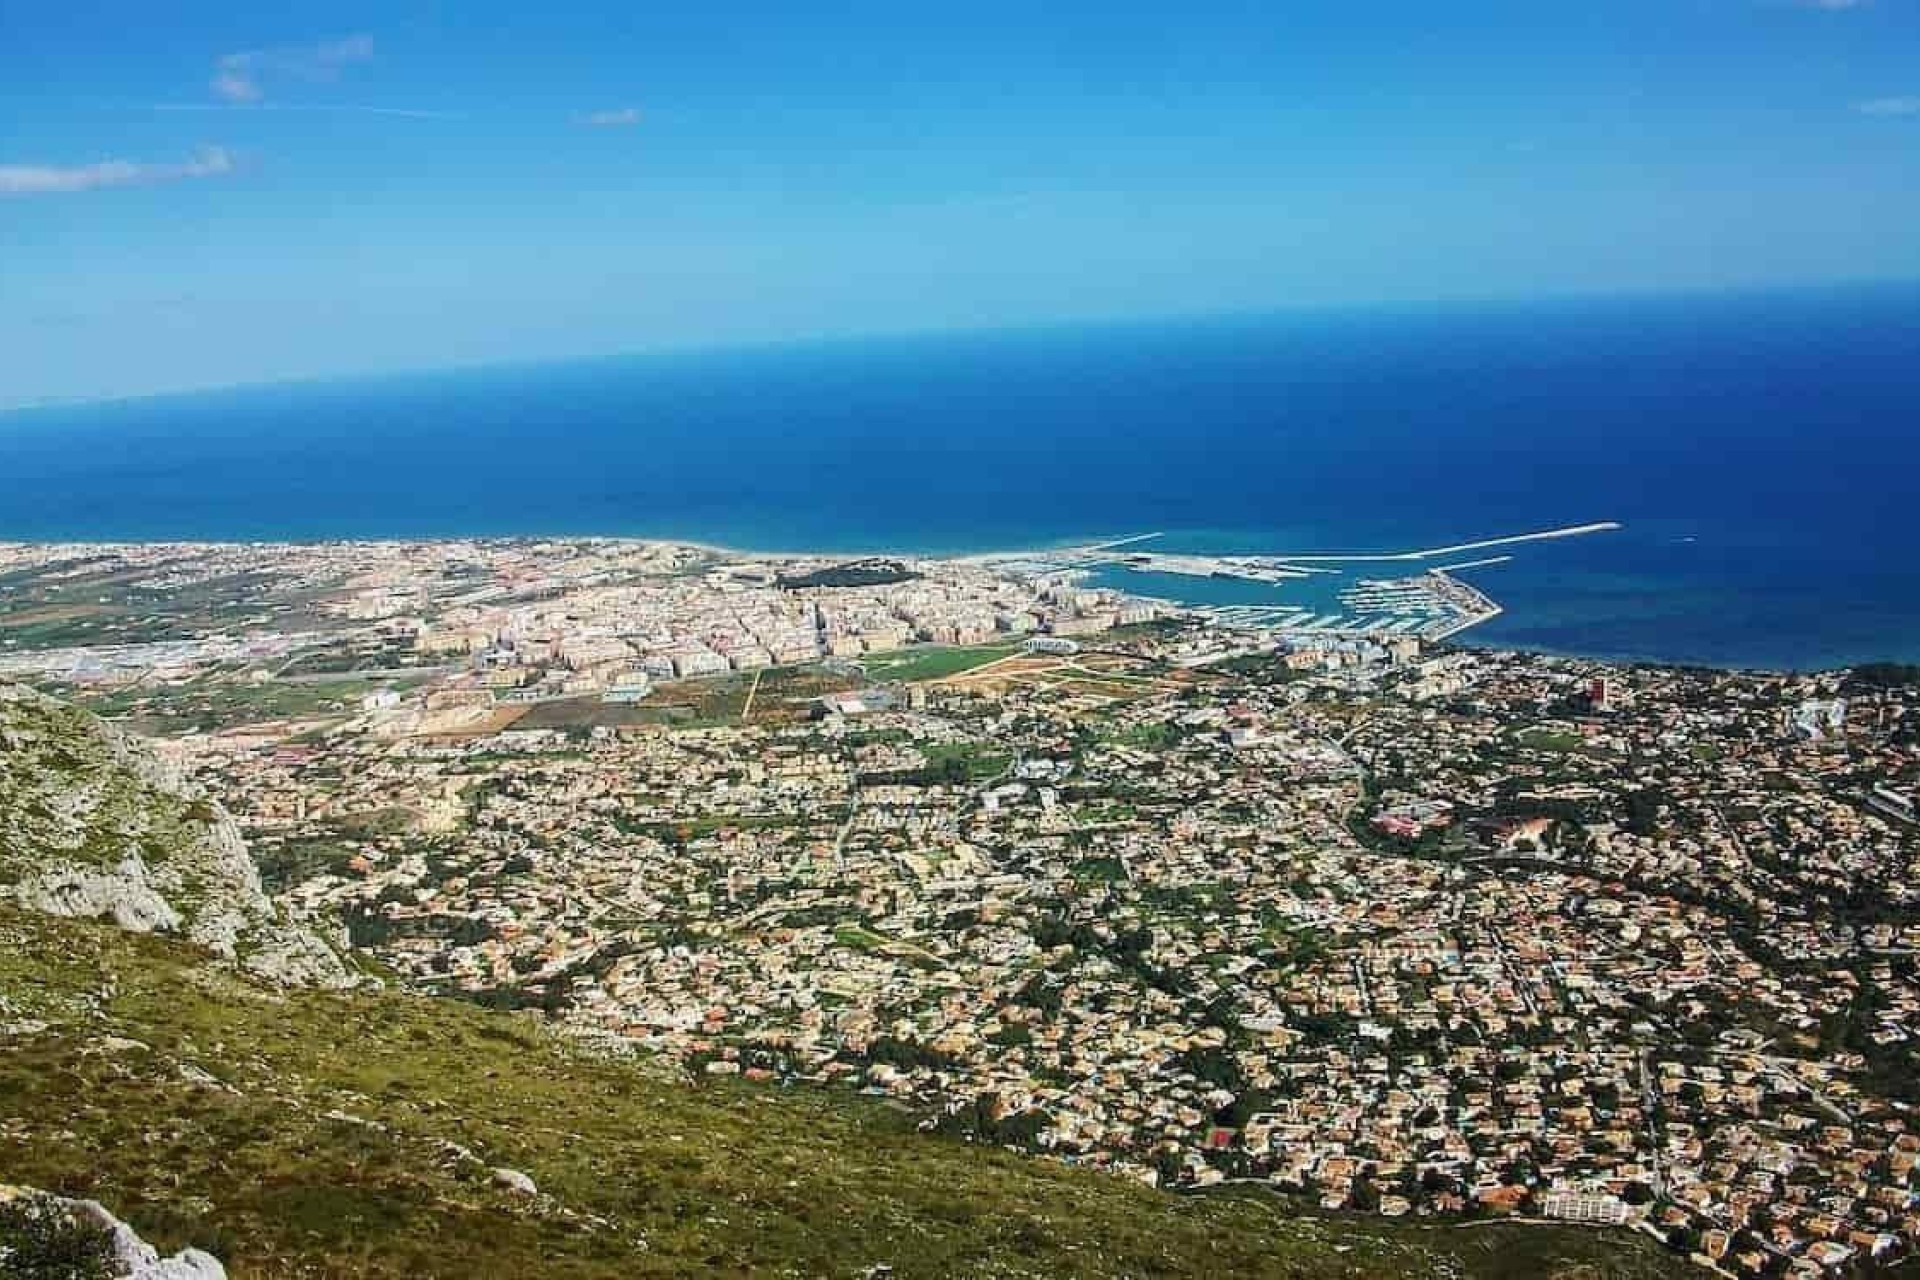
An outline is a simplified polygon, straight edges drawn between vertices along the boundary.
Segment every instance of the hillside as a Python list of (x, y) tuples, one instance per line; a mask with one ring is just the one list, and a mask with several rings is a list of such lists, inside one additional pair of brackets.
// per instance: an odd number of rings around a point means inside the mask
[(86, 712), (18, 686), (0, 685), (0, 896), (36, 911), (79, 918), (110, 919), (126, 930), (178, 933), (259, 976), (288, 985), (342, 986), (352, 979), (337, 954), (316, 935), (287, 921), (262, 889), (259, 873), (233, 821), (218, 802), (187, 782), (143, 744)]
[[(1177, 1199), (1109, 1177), (921, 1136), (895, 1113), (812, 1092), (685, 1084), (642, 1063), (593, 1057), (528, 1018), (391, 993), (279, 992), (207, 965), (203, 953), (176, 941), (0, 908), (0, 1165), (12, 1180), (105, 1202), (164, 1250), (195, 1244), (223, 1258), (235, 1276), (631, 1276), (734, 1275), (859, 1276), (882, 1264), (903, 1276), (1513, 1276), (1550, 1274), (1550, 1260), (1583, 1261), (1614, 1277), (1669, 1274), (1669, 1259), (1628, 1239), (1522, 1227), (1428, 1232), (1372, 1220), (1286, 1220), (1263, 1200)], [(528, 1197), (494, 1181), (500, 1166), (529, 1174), (538, 1192)]]
[[(218, 812), (159, 771), (143, 750), (52, 702), (9, 700), (0, 777), (9, 809), (0, 857), (15, 902), (0, 902), (0, 1180), (104, 1203), (163, 1252), (198, 1246), (224, 1260), (234, 1277), (425, 1276), (894, 1276), (1650, 1276), (1676, 1273), (1674, 1259), (1635, 1239), (1532, 1226), (1428, 1228), (1376, 1219), (1301, 1219), (1261, 1195), (1178, 1199), (1113, 1177), (922, 1135), (899, 1113), (843, 1095), (724, 1082), (693, 1085), (655, 1061), (608, 1054), (551, 1033), (538, 1019), (396, 992), (288, 987), (250, 970), (248, 939), (284, 926), (231, 859)], [(137, 915), (139, 931), (37, 910), (47, 896), (20, 888), (126, 861), (129, 840), (178, 921)], [(240, 920), (231, 963), (195, 921)]]

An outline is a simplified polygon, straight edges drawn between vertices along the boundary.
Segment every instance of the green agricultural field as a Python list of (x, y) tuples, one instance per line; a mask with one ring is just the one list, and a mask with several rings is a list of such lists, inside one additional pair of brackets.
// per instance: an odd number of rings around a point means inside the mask
[(597, 693), (583, 696), (549, 700), (531, 704), (513, 723), (513, 728), (521, 730), (554, 730), (583, 732), (596, 727), (671, 726), (694, 723), (696, 713), (692, 706), (649, 700), (638, 703), (606, 702)]
[(722, 727), (739, 724), (751, 698), (752, 723), (793, 722), (804, 717), (813, 699), (859, 686), (858, 682), (814, 663), (670, 681), (660, 684), (640, 703), (608, 703), (596, 694), (534, 703), (515, 723), (517, 728), (579, 730), (600, 726), (617, 727), (648, 725), (692, 729)]
[(38, 571), (10, 574), (0, 580), (0, 648), (36, 649), (91, 644), (128, 644), (187, 638), (229, 626), (260, 613), (262, 593), (271, 591), (270, 581), (253, 574), (234, 575), (164, 592), (136, 585), (145, 575), (141, 571), (109, 567), (70, 578), (54, 578), (51, 571), (71, 569), (78, 561), (49, 565)]
[(153, 737), (199, 730), (211, 731), (271, 721), (340, 718), (360, 714), (359, 700), (373, 690), (386, 687), (405, 688), (418, 683), (418, 678), (392, 679), (344, 676), (339, 679), (255, 682), (235, 674), (222, 673), (178, 685), (130, 688), (99, 695), (77, 695), (74, 701), (104, 718), (124, 721), (128, 728)]
[(1586, 745), (1585, 739), (1578, 733), (1537, 728), (1523, 730), (1515, 735), (1516, 741), (1523, 746), (1533, 749), (1553, 753), (1568, 753), (1582, 751)]
[(690, 840), (726, 831), (772, 830), (806, 825), (809, 821), (824, 823), (833, 819), (838, 815), (816, 814), (810, 819), (778, 814), (768, 815), (749, 815), (727, 814), (677, 818), (665, 822), (641, 825), (638, 829), (650, 831), (661, 838)]
[(860, 661), (864, 669), (876, 680), (911, 682), (936, 680), (954, 676), (1020, 652), (1020, 645), (1003, 643), (979, 646), (919, 646), (864, 656)]

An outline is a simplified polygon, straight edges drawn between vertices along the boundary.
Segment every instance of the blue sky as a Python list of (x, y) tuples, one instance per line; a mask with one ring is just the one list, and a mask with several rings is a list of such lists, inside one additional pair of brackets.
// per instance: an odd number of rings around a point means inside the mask
[(828, 335), (1402, 300), (1534, 296), (1920, 277), (1920, 0), (1723, 0), (1256, 2), (707, 3), (221, 4), (17, 1), (0, 12), (0, 405), (332, 374)]

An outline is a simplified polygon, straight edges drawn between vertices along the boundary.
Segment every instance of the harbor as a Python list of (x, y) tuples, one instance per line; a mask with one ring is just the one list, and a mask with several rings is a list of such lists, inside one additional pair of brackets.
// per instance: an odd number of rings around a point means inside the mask
[(1414, 578), (1364, 581), (1340, 593), (1339, 601), (1351, 611), (1321, 615), (1296, 606), (1227, 605), (1191, 607), (1190, 611), (1223, 627), (1267, 629), (1286, 639), (1388, 640), (1405, 637), (1436, 643), (1500, 615), (1502, 607), (1482, 591), (1442, 570), (1434, 570)]
[[(1501, 615), (1499, 602), (1458, 575), (1474, 570), (1498, 567), (1515, 559), (1509, 551), (1476, 557), (1475, 553), (1613, 531), (1622, 527), (1618, 522), (1602, 521), (1407, 550), (1340, 553), (1219, 554), (1148, 551), (1139, 545), (1166, 536), (1157, 531), (1053, 550), (984, 557), (1004, 569), (1041, 576), (1104, 577), (1111, 583), (1119, 575), (1168, 578), (1167, 589), (1146, 592), (1224, 627), (1261, 629), (1284, 639), (1388, 642), (1402, 637), (1437, 643)], [(1297, 601), (1201, 603), (1182, 597), (1181, 579), (1233, 582), (1270, 587), (1306, 597)], [(1406, 577), (1369, 576), (1344, 581), (1349, 566), (1406, 566)]]

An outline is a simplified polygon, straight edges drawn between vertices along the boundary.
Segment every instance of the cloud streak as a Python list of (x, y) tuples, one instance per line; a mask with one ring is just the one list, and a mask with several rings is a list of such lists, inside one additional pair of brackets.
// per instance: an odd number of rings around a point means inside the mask
[(247, 50), (224, 54), (218, 59), (210, 86), (216, 97), (235, 105), (258, 104), (265, 98), (267, 87), (277, 81), (325, 82), (336, 79), (344, 67), (372, 59), (374, 50), (372, 36), (358, 34), (312, 45)]
[(642, 117), (638, 108), (627, 107), (616, 109), (603, 110), (586, 113), (576, 117), (576, 123), (586, 127), (605, 128), (631, 127), (640, 124)]
[(1856, 103), (1854, 109), (1860, 114), (1876, 117), (1899, 117), (1920, 116), (1920, 95), (1906, 95), (1875, 98)]
[(279, 113), (357, 114), (424, 120), (454, 120), (467, 118), (464, 113), (445, 111), (346, 103), (289, 103), (180, 102), (151, 104), (151, 110), (170, 113), (197, 113), (237, 111)]
[(112, 159), (72, 166), (24, 165), (0, 165), (0, 197), (83, 192), (106, 188), (149, 185), (222, 176), (232, 173), (237, 168), (230, 152), (218, 147), (205, 147), (188, 160), (176, 163), (149, 163)]

